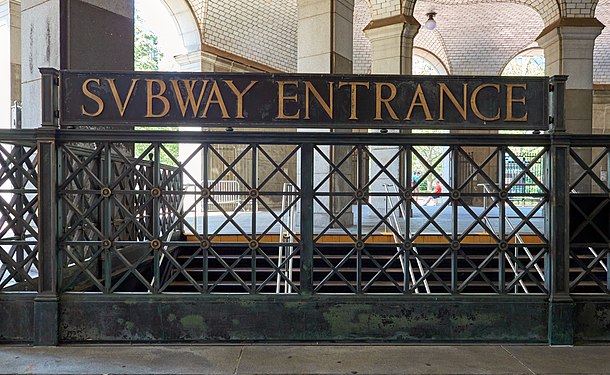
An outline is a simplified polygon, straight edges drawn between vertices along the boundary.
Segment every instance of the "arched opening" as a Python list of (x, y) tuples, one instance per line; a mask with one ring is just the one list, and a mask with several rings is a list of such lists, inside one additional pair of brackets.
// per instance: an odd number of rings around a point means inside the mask
[(412, 75), (448, 75), (448, 71), (443, 63), (436, 55), (421, 48), (413, 48), (413, 58)]
[[(165, 0), (135, 0), (135, 14), (134, 61), (136, 70), (149, 70), (172, 71), (183, 70), (174, 57), (191, 52), (194, 49), (199, 50), (201, 45), (197, 25), (188, 6), (185, 1)], [(191, 31), (192, 27), (196, 28), (195, 32)], [(191, 14), (190, 18), (186, 13)]]
[(508, 62), (504, 68), (501, 75), (504, 76), (545, 76), (545, 65), (544, 50), (536, 47), (537, 48), (531, 48), (519, 53)]

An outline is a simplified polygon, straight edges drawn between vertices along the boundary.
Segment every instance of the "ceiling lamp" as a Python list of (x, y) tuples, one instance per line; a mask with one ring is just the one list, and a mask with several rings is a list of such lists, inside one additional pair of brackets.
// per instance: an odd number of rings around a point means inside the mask
[(434, 12), (430, 12), (425, 15), (428, 16), (428, 20), (425, 22), (424, 26), (429, 30), (434, 30), (436, 27), (436, 21), (434, 20), (434, 16), (437, 14)]

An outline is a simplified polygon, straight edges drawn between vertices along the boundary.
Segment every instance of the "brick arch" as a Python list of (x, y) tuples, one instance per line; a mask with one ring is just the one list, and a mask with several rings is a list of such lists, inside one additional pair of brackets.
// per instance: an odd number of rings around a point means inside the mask
[[(492, 0), (435, 0), (434, 2), (440, 5), (461, 5), (485, 3), (514, 3), (529, 6), (538, 12), (546, 25), (547, 25), (559, 19), (563, 13), (561, 10), (562, 6), (558, 0), (508, 0), (504, 1)], [(406, 15), (415, 15), (413, 14), (417, 0), (400, 0), (404, 3), (401, 7), (404, 11)], [(569, 2), (575, 2), (575, 0), (563, 0), (564, 3)], [(587, 1), (598, 1), (596, 0), (584, 0)], [(564, 10), (567, 5), (568, 4), (564, 4)]]

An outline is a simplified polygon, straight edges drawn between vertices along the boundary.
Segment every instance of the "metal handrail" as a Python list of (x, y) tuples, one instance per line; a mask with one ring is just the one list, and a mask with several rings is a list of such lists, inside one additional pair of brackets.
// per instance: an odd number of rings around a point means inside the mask
[[(296, 228), (296, 209), (294, 202), (296, 198), (292, 193), (296, 193), (296, 187), (289, 183), (284, 183), (281, 207), (281, 212), (286, 212), (281, 216), (281, 221), (286, 224), (289, 230), (280, 224), (279, 241), (282, 245), (278, 246), (278, 261), (277, 259), (278, 272), (276, 278), (276, 294), (282, 293), (282, 286), (285, 293), (292, 293), (293, 267), (293, 262), (294, 258), (291, 254), (292, 246), (286, 244), (299, 240), (291, 236), (290, 232), (294, 233)], [(288, 263), (284, 265), (284, 271), (278, 270), (282, 264), (289, 256)], [(282, 273), (279, 272), (283, 272), (283, 286), (282, 283)]]
[[(395, 209), (391, 215), (393, 224), (396, 231), (398, 231), (401, 236), (406, 237), (406, 235), (401, 232), (401, 228), (399, 224), (398, 217)], [(388, 184), (384, 183), (383, 186), (387, 194), (390, 193), (389, 187), (393, 187), (392, 193), (399, 193), (398, 187), (393, 184)], [(415, 283), (415, 274), (409, 259), (408, 269), (409, 275), (413, 283)], [(398, 207), (401, 215), (406, 219), (407, 218), (406, 209), (403, 202)], [(419, 271), (423, 278), (424, 272), (425, 273), (420, 259), (416, 257), (416, 262)], [(431, 292), (427, 279), (424, 279), (423, 283), (427, 294), (430, 294)], [(404, 274), (405, 268), (404, 256), (400, 253), (399, 257)], [(395, 231), (391, 231), (395, 242), (398, 243), (398, 239)], [(392, 196), (387, 195), (386, 199), (392, 207)], [(415, 287), (415, 293), (420, 294), (419, 287)], [(413, 246), (413, 253), (418, 254), (417, 248)], [(400, 247), (396, 248), (400, 251)]]
[[(494, 234), (498, 236), (500, 233), (495, 232), (494, 228), (489, 219), (494, 218), (500, 219), (500, 217), (498, 216), (485, 215), (484, 219), (483, 219), (488, 228), (494, 230)], [(517, 273), (517, 267), (508, 256), (506, 253), (505, 257), (509, 265), (515, 274)], [(545, 280), (544, 273), (537, 263), (534, 266), (537, 272), (541, 278), (544, 283)], [(505, 218), (505, 222), (507, 223), (511, 230), (515, 229), (510, 216), (506, 214)], [(529, 250), (528, 246), (523, 246), (524, 251), (531, 262), (533, 260), (533, 256)], [(519, 233), (515, 233), (515, 238), (518, 244), (523, 244), (525, 243)], [(485, 193), (493, 193), (489, 189), (488, 185), (483, 183), (477, 185), (482, 187)], [(519, 280), (519, 284), (527, 295), (529, 292), (523, 280)], [(486, 201), (486, 197), (484, 197), (484, 207), (487, 207)]]

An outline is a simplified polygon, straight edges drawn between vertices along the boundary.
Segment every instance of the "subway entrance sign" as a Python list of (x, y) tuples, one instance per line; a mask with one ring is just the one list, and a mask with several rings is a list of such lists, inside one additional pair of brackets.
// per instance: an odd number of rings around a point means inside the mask
[(62, 126), (95, 125), (134, 125), (220, 127), (383, 128), (501, 129), (546, 130), (549, 124), (548, 107), (549, 79), (544, 77), (400, 76), (317, 75), (293, 74), (164, 73), (150, 72), (86, 72), (62, 71), (60, 75), (61, 89), (60, 121)]

